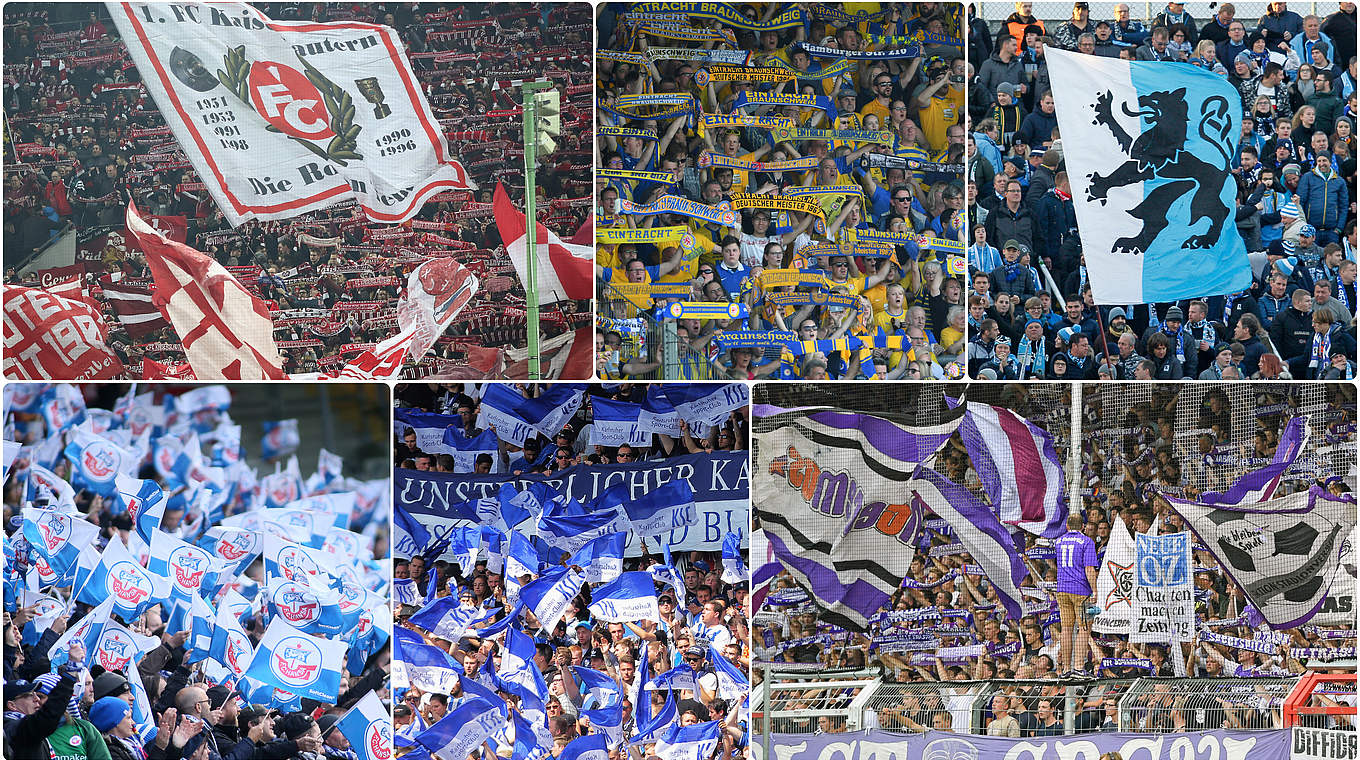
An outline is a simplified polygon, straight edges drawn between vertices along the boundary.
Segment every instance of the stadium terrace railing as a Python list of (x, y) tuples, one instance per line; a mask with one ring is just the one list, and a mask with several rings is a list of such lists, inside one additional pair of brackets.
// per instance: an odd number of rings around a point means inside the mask
[(1109, 731), (1160, 733), (1227, 728), (1241, 731), (1285, 728), (1284, 708), (1290, 695), (1306, 677), (1101, 679), (1096, 681), (1025, 680), (922, 682), (898, 683), (884, 681), (872, 671), (827, 672), (823, 671), (769, 671), (757, 664), (756, 677), (763, 680), (752, 692), (752, 719), (758, 731), (790, 734), (833, 733), (877, 729), (912, 732), (931, 728), (937, 712), (946, 714), (944, 728), (961, 733), (984, 734), (994, 698), (999, 695), (1021, 697), (1013, 713), (1024, 724), (1043, 698), (1053, 700), (1053, 712), (1062, 725), (1062, 735)]

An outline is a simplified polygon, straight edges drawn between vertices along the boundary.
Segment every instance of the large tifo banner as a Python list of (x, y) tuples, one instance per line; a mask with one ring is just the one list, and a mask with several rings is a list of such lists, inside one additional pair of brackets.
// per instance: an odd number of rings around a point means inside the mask
[(1162, 62), (1132, 62), (1049, 49), (1046, 53), (1075, 211), (1094, 299), (1097, 304), (1132, 304), (1162, 302), (1238, 292), (1250, 286), (1252, 273), (1245, 246), (1234, 221), (1236, 184), (1230, 172), (1242, 120), (1241, 95), (1222, 77), (1189, 64)]
[(395, 29), (359, 22), (276, 22), (245, 3), (110, 4), (111, 13), (145, 84), (182, 149), (231, 225), (253, 219), (283, 219), (355, 198), (371, 221), (396, 223), (411, 218), (428, 198), (444, 190), (471, 187), (462, 166), (452, 160), (443, 134), (414, 75)]
[[(510, 482), (521, 491), (533, 482), (545, 482), (583, 504), (615, 484), (626, 483), (635, 498), (672, 481), (684, 480), (692, 487), (699, 524), (673, 530), (665, 537), (672, 551), (720, 551), (726, 533), (740, 534), (745, 545), (748, 523), (749, 466), (746, 451), (729, 453), (695, 454), (668, 458), (664, 460), (623, 465), (577, 465), (549, 478), (541, 475), (522, 476), (450, 474), (399, 469), (395, 471), (395, 503), (410, 512), (438, 540), (454, 527), (471, 523), (446, 517), (452, 506), (471, 499), (495, 498), (502, 485)], [(411, 538), (395, 525), (395, 556), (412, 556)], [(637, 537), (630, 534), (625, 556), (640, 556), (641, 550)], [(661, 547), (648, 540), (648, 551), (659, 552)], [(452, 550), (443, 557), (454, 560)]]
[[(1215, 758), (1219, 760), (1248, 760), (1289, 757), (1289, 730), (1243, 731), (1218, 730), (1161, 735), (1122, 733), (1096, 733), (1073, 736), (1028, 738), (1024, 740), (929, 731), (922, 734), (901, 735), (883, 731), (819, 734), (774, 734), (770, 743), (771, 760), (1095, 760), (1106, 752), (1118, 752), (1126, 760), (1180, 760), (1188, 758)], [(762, 742), (752, 742), (755, 760), (765, 760)]]
[(1161, 536), (1136, 535), (1135, 580), (1134, 594), (1136, 614), (1132, 622), (1130, 641), (1144, 643), (1186, 642), (1195, 640), (1195, 606), (1191, 536), (1189, 531)]

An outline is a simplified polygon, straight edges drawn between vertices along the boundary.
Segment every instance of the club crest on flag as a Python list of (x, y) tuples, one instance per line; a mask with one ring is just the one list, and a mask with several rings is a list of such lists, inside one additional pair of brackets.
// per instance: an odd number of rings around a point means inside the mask
[(270, 666), (272, 673), (284, 683), (293, 686), (305, 686), (316, 680), (322, 664), (323, 654), (316, 642), (307, 636), (291, 635), (281, 639), (271, 653)]
[(225, 650), (226, 665), (237, 675), (244, 673), (248, 665), (251, 654), (251, 647), (245, 634), (237, 630), (228, 630), (227, 634)]
[(145, 575), (145, 571), (134, 563), (129, 561), (119, 561), (110, 568), (108, 575), (107, 589), (116, 598), (129, 607), (137, 607), (150, 598), (153, 590), (151, 582)]
[(48, 553), (53, 553), (70, 538), (71, 532), (70, 517), (54, 512), (46, 512), (36, 521)]
[(135, 649), (132, 639), (125, 633), (116, 629), (103, 631), (94, 653), (95, 662), (107, 671), (117, 672), (123, 670), (132, 660), (132, 656)]
[(207, 559), (197, 547), (187, 546), (180, 546), (171, 551), (169, 558), (169, 564), (173, 571), (173, 579), (178, 587), (192, 590), (200, 588), (207, 567)]
[(365, 732), (365, 744), (371, 757), (381, 760), (389, 760), (392, 756), (392, 726), (384, 722), (378, 721), (370, 724)]
[(321, 613), (319, 598), (304, 586), (293, 582), (286, 582), (279, 585), (272, 593), (271, 600), (282, 616), (291, 624), (300, 627), (319, 618)]
[(113, 445), (103, 440), (92, 440), (80, 453), (82, 468), (86, 477), (98, 483), (105, 483), (113, 480), (119, 469), (120, 455)]
[(214, 552), (225, 559), (233, 561), (238, 560), (253, 552), (257, 540), (251, 531), (241, 531), (223, 535), (216, 543), (213, 548)]
[(309, 575), (318, 575), (321, 571), (319, 565), (300, 547), (287, 546), (281, 549), (277, 556), (277, 564), (281, 575), (291, 581), (299, 580)]

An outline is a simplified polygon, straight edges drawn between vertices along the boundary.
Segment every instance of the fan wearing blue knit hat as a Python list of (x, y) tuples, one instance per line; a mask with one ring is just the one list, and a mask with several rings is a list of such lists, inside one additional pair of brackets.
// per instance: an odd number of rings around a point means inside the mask
[(89, 710), (90, 722), (103, 736), (110, 757), (114, 760), (145, 760), (146, 754), (136, 736), (136, 727), (132, 717), (132, 706), (125, 700), (116, 696), (105, 696), (95, 701)]
[(66, 663), (57, 672), (40, 675), (33, 682), (34, 690), (43, 697), (42, 704), (33, 713), (13, 722), (6, 721), (5, 733), (10, 759), (15, 760), (45, 760), (49, 758), (88, 758), (92, 760), (107, 760), (111, 758), (100, 732), (89, 721), (72, 716), (66, 709), (74, 690), (79, 669), (74, 663)]

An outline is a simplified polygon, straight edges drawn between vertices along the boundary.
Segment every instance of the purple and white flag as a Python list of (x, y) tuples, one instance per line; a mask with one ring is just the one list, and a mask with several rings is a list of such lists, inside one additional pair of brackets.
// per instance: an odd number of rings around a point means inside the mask
[(1197, 500), (1200, 504), (1215, 505), (1223, 509), (1231, 509), (1237, 505), (1249, 509), (1255, 509), (1255, 504), (1273, 499), (1285, 473), (1295, 462), (1307, 443), (1309, 436), (1309, 429), (1306, 416), (1292, 418), (1281, 435), (1274, 455), (1270, 464), (1241, 476), (1224, 492), (1206, 492)]
[(973, 402), (965, 405), (967, 411), (959, 429), (959, 433), (994, 508), (998, 510), (1003, 523), (1016, 526), (1030, 533), (1050, 538), (1061, 536), (1066, 530), (1065, 523), (1068, 511), (1064, 490), (1064, 472), (1050, 433), (1009, 409)]
[(757, 454), (752, 473), (752, 500), (775, 555), (822, 608), (825, 621), (854, 630), (865, 631), (872, 616), (888, 601), (910, 569), (921, 524), (920, 510), (910, 497), (911, 478), (918, 465), (939, 450), (960, 425), (964, 408), (939, 408), (937, 420), (927, 422), (904, 416), (889, 417), (824, 409), (788, 409), (759, 405), (755, 406)]

